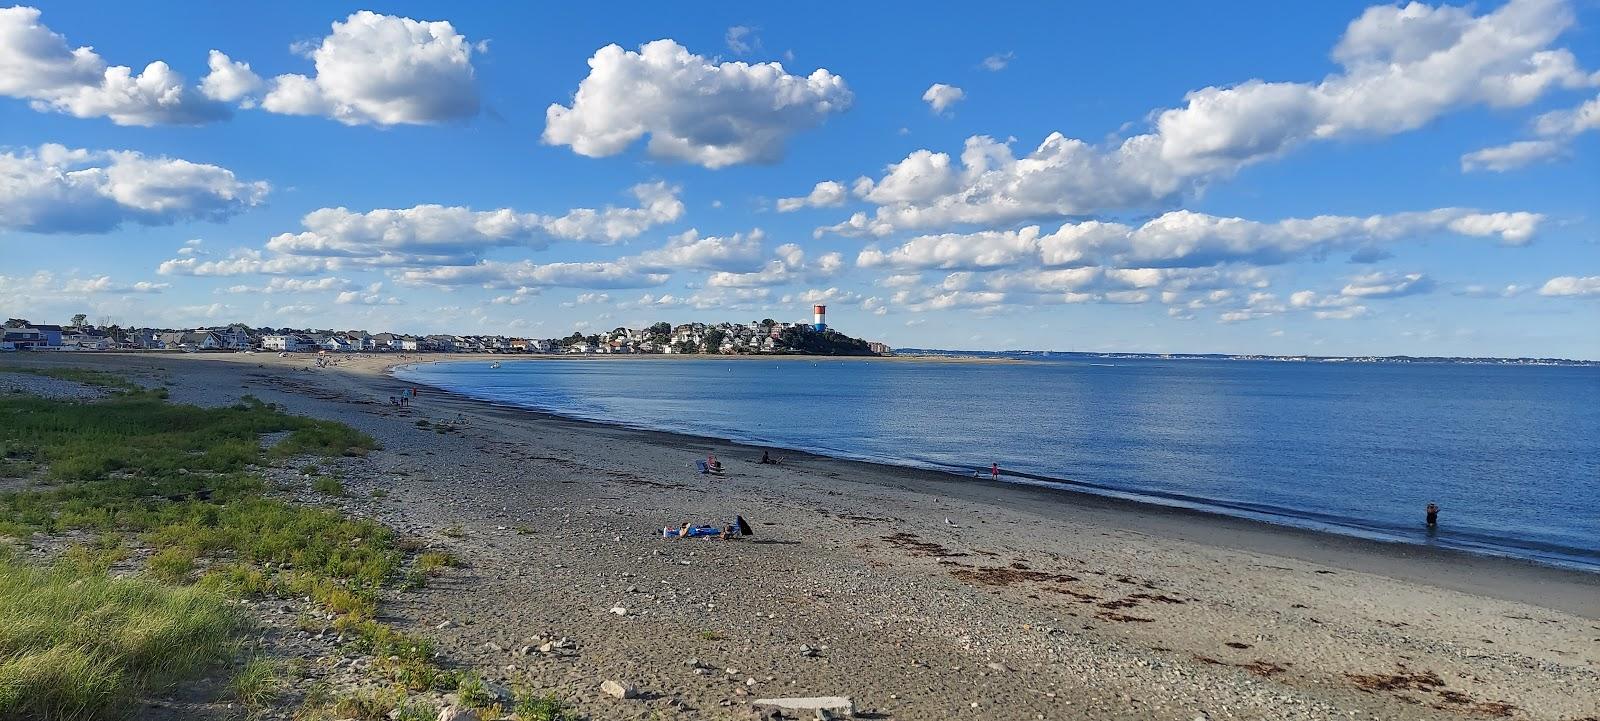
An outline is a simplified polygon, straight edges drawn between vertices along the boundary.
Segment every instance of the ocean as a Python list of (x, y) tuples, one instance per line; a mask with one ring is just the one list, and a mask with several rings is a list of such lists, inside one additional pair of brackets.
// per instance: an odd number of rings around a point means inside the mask
[[(701, 358), (504, 360), (497, 370), (487, 361), (426, 362), (397, 370), (399, 377), (482, 399), (592, 421), (721, 438), (768, 447), (940, 470), (967, 476), (998, 462), (1007, 481), (1059, 487), (1385, 541), (1442, 546), (1600, 572), (1600, 367), (1398, 363), (1318, 363), (1228, 360), (1090, 359), (1075, 357), (1013, 363)], [(1422, 524), (1425, 505), (1439, 503), (1441, 526), (1431, 533)]]

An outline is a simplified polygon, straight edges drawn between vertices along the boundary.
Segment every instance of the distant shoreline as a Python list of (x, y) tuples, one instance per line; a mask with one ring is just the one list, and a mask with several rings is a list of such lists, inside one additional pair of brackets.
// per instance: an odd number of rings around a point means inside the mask
[[(831, 455), (821, 452), (629, 424), (624, 422), (582, 418), (510, 402), (481, 398), (419, 381), (398, 379), (395, 370), (418, 362), (383, 365), (382, 374), (389, 379), (430, 389), (432, 393), (498, 413), (526, 414), (543, 420), (616, 433), (636, 434), (651, 440), (671, 439), (680, 444), (721, 444), (753, 453), (770, 450), (844, 468), (871, 467), (883, 474), (941, 484), (939, 493), (953, 488), (988, 488), (1008, 499), (1014, 493), (1025, 493), (1035, 500), (1048, 499), (1053, 503), (1067, 497), (1067, 505), (1109, 508), (1136, 518), (1151, 514), (1191, 518), (1231, 533), (1250, 528), (1263, 535), (1258, 545), (1238, 546), (1252, 550), (1283, 552), (1271, 534), (1283, 534), (1307, 541), (1307, 551), (1322, 545), (1371, 550), (1375, 552), (1426, 558), (1439, 563), (1474, 561), (1538, 569), (1600, 583), (1600, 571), (1575, 563), (1523, 557), (1489, 550), (1424, 544), (1267, 520), (1183, 503), (1164, 503), (1127, 491), (1071, 479), (1008, 471), (1004, 474), (1018, 480), (992, 481), (986, 475), (973, 478), (949, 469)], [(962, 497), (975, 503), (992, 502), (984, 492), (962, 493)], [(1458, 590), (1481, 590), (1475, 586), (1461, 586)], [(1228, 543), (1208, 537), (1207, 543)]]

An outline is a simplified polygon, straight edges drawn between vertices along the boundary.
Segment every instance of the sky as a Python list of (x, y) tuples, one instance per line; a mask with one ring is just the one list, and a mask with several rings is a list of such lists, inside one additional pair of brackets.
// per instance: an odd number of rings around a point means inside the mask
[(900, 347), (1098, 351), (1600, 357), (1600, 1), (1513, 0), (1462, 5), (1326, 3), (987, 4), (982, 17), (957, 4), (776, 5), (626, 3), (602, 14), (588, 7), (527, 4), (145, 3), (0, 6), (0, 314), (43, 322), (89, 320), (177, 328), (224, 324), (554, 337), (662, 322), (801, 321), (821, 302), (838, 331)]

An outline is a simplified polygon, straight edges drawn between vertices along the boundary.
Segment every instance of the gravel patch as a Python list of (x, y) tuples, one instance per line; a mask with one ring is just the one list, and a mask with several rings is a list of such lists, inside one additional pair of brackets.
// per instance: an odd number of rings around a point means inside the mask
[(86, 401), (97, 400), (109, 395), (109, 391), (103, 388), (55, 378), (24, 373), (0, 372), (0, 392), (29, 394), (57, 400), (74, 401)]

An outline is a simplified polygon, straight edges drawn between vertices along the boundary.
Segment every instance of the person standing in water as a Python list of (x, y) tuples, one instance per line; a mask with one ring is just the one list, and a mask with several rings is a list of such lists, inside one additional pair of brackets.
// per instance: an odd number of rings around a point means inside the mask
[(1439, 509), (1438, 505), (1430, 502), (1426, 507), (1426, 525), (1429, 529), (1433, 529), (1437, 527), (1437, 520)]
[(997, 462), (993, 462), (991, 466), (991, 476), (993, 480), (997, 480), (1000, 473), (1000, 470)]

